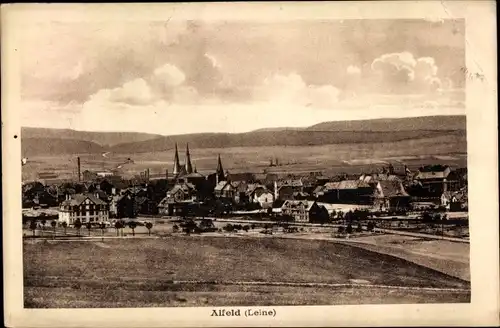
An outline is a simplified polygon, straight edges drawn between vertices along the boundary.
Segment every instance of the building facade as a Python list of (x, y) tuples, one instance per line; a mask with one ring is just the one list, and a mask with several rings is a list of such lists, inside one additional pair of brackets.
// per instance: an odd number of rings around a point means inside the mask
[(59, 208), (58, 219), (61, 222), (65, 222), (71, 226), (77, 219), (84, 224), (89, 222), (92, 223), (99, 223), (108, 221), (109, 217), (109, 207), (107, 203), (92, 194), (77, 194), (72, 196), (68, 195), (65, 201), (62, 202)]

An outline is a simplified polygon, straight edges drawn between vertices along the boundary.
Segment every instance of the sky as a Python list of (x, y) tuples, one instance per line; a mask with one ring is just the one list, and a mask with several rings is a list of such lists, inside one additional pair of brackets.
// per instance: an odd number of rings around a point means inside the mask
[(244, 132), (267, 127), (291, 127), (306, 126), (326, 121), (433, 115), (465, 114), (465, 80), (463, 70), (465, 63), (464, 20), (393, 20), (360, 19), (356, 20), (297, 20), (270, 22), (246, 21), (175, 21), (40, 23), (28, 25), (22, 34), (20, 46), (21, 78), (21, 113), (23, 126), (73, 129), (91, 131), (130, 131), (155, 133), (167, 135), (206, 132)]

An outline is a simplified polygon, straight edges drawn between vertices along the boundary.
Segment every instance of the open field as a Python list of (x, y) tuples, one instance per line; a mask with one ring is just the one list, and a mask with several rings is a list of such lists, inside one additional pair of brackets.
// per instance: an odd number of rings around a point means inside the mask
[[(376, 253), (348, 245), (325, 241), (270, 238), (235, 238), (187, 236), (171, 236), (161, 239), (119, 239), (100, 241), (42, 241), (28, 240), (24, 242), (24, 265), (25, 307), (47, 307), (166, 306), (253, 305), (280, 304), (285, 305), (304, 304), (414, 303), (429, 302), (469, 302), (470, 293), (462, 289), (469, 289), (469, 283), (395, 257)], [(294, 284), (309, 283), (310, 287), (288, 286)], [(435, 290), (422, 288), (444, 288), (453, 290)], [(262, 285), (251, 285), (259, 281)], [(417, 289), (406, 290), (397, 287)]]
[[(403, 163), (414, 169), (426, 164), (447, 164), (453, 166), (466, 166), (466, 144), (464, 138), (453, 136), (440, 136), (431, 138), (382, 143), (350, 144), (344, 144), (313, 146), (251, 147), (216, 148), (191, 148), (191, 157), (199, 172), (204, 174), (213, 173), (216, 167), (217, 155), (221, 154), (224, 168), (230, 172), (240, 172), (245, 171), (259, 173), (267, 172), (272, 173), (308, 173), (312, 171), (323, 171), (327, 174), (344, 173), (359, 173), (369, 171), (388, 163), (402, 167)], [(122, 175), (128, 177), (149, 168), (152, 175), (157, 174), (163, 177), (167, 168), (171, 172), (173, 165), (174, 149), (167, 151), (146, 153), (128, 154), (109, 153), (106, 158), (98, 154), (63, 155), (51, 156), (29, 156), (29, 163), (23, 167), (23, 180), (36, 180), (38, 172), (53, 172), (61, 178), (77, 178), (77, 170), (76, 157), (81, 156), (82, 173), (85, 170), (94, 170), (113, 169), (122, 164), (129, 158), (133, 159), (134, 164), (126, 164), (119, 171)], [(276, 154), (280, 154), (277, 158), (281, 166), (269, 167), (270, 159), (276, 160)], [(183, 160), (182, 145), (180, 145), (181, 162)]]
[(366, 236), (350, 239), (349, 244), (369, 250), (394, 256), (416, 263), (470, 282), (470, 245), (466, 243), (460, 243), (443, 240), (424, 240), (420, 238), (396, 235), (383, 234), (379, 235)]

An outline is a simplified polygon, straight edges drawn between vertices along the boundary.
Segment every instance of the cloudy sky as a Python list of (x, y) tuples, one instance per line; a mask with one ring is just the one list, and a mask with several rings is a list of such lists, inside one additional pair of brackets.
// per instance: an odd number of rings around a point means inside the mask
[(132, 131), (171, 134), (202, 132), (242, 132), (265, 127), (305, 126), (324, 121), (392, 117), (455, 114), (465, 114), (465, 81), (462, 69), (465, 61), (464, 24), (463, 20), (301, 20), (276, 22), (226, 21), (211, 22), (193, 21), (85, 23), (60, 23), (34, 24), (23, 32), (20, 46), (22, 77), (22, 125), (27, 126), (61, 128), (95, 131)]

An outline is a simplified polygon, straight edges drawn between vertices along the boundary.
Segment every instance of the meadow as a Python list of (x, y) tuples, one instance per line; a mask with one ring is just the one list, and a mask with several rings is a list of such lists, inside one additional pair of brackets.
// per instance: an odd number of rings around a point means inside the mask
[[(244, 305), (314, 305), (378, 303), (404, 303), (469, 302), (470, 292), (455, 290), (471, 288), (468, 282), (398, 258), (343, 244), (326, 241), (270, 238), (229, 238), (201, 236), (169, 236), (161, 239), (116, 239), (77, 241), (25, 240), (23, 246), (25, 302), (25, 307), (108, 307)], [(313, 284), (307, 287), (286, 285), (301, 283)], [(422, 288), (450, 288), (450, 290), (435, 290)], [(390, 289), (375, 287), (380, 285), (394, 287)], [(322, 286), (322, 284), (346, 284), (335, 286)]]

